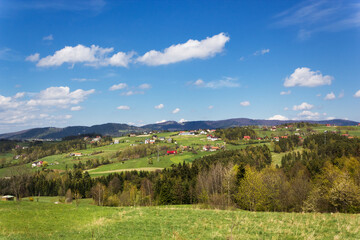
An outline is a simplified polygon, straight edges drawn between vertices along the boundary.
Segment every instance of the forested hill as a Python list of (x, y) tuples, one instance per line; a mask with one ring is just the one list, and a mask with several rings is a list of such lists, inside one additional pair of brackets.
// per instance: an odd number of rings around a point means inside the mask
[(237, 118), (233, 119), (214, 121), (190, 121), (181, 123), (174, 121), (168, 121), (163, 123), (151, 124), (140, 127), (133, 126), (125, 124), (111, 123), (96, 125), (90, 127), (84, 126), (75, 126), (63, 128), (48, 127), (44, 128), (36, 128), (12, 133), (0, 134), (0, 139), (14, 139), (18, 140), (33, 139), (60, 139), (64, 137), (85, 134), (95, 133), (103, 135), (120, 136), (134, 132), (139, 132), (155, 130), (162, 131), (177, 131), (186, 130), (209, 129), (236, 127), (256, 125), (262, 125), (267, 126), (278, 125), (286, 123), (305, 122), (323, 124), (328, 124), (340, 126), (351, 126), (358, 125), (358, 122), (339, 119), (319, 121), (306, 121), (302, 120), (296, 121), (286, 120), (288, 121), (272, 120), (260, 120), (244, 118)]

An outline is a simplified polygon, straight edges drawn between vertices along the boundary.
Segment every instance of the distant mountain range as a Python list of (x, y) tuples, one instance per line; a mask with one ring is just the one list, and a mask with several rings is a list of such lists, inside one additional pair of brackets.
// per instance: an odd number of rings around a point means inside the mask
[(60, 139), (64, 137), (85, 134), (95, 133), (103, 135), (120, 136), (130, 133), (136, 133), (153, 130), (162, 131), (178, 131), (204, 129), (212, 129), (256, 125), (269, 126), (278, 125), (286, 123), (305, 122), (323, 124), (330, 124), (340, 126), (351, 126), (358, 125), (358, 122), (347, 120), (337, 119), (331, 120), (313, 121), (301, 120), (297, 121), (289, 120), (284, 121), (278, 120), (260, 120), (244, 118), (237, 118), (233, 119), (214, 121), (190, 121), (181, 123), (174, 121), (169, 121), (161, 123), (151, 124), (140, 127), (133, 126), (125, 124), (111, 123), (96, 125), (90, 127), (84, 126), (74, 126), (62, 128), (49, 127), (41, 128), (37, 128), (10, 133), (0, 134), (0, 139), (26, 140), (27, 139)]

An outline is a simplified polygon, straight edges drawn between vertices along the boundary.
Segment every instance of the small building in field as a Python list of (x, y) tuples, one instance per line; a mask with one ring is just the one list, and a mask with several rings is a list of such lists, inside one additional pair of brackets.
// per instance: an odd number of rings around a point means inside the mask
[(281, 136), (282, 139), (287, 139), (289, 137), (287, 136)]
[(6, 196), (2, 196), (1, 199), (3, 201), (13, 201), (15, 197), (11, 195), (4, 195)]
[(177, 151), (175, 150), (171, 150), (173, 151), (167, 151), (167, 154), (177, 154)]
[(71, 156), (79, 157), (82, 156), (82, 153), (70, 153), (70, 157)]
[(246, 140), (250, 140), (252, 138), (249, 136), (244, 136), (243, 139)]
[(117, 139), (115, 139), (114, 142), (114, 144), (119, 144), (119, 140)]

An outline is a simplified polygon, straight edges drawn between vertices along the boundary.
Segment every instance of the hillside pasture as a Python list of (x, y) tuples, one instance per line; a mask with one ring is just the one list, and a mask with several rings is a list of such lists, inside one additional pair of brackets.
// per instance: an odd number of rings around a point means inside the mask
[(316, 239), (360, 239), (360, 215), (350, 214), (288, 213), (233, 211), (204, 209), (196, 205), (141, 207), (103, 207), (92, 205), (92, 200), (86, 199), (81, 200), (78, 207), (75, 203), (69, 204), (53, 204), (58, 198), (41, 198), (37, 201), (31, 202), (26, 199), (20, 202), (0, 202), (0, 239)]

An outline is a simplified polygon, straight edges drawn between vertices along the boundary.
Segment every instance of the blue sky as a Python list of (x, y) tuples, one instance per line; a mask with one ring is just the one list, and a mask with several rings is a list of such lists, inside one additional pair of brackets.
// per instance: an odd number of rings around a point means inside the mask
[(215, 120), (244, 117), (259, 119), (326, 119), (339, 118), (360, 121), (360, 3), (356, 1), (107, 1), (103, 0), (81, 1), (8, 1), (0, 0), (0, 133), (47, 126), (91, 125), (112, 122), (140, 125), (168, 120), (182, 121), (201, 120)]

